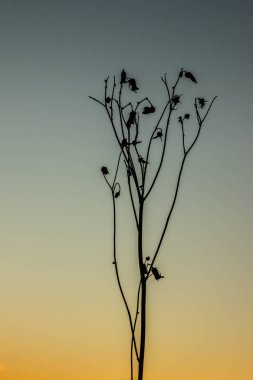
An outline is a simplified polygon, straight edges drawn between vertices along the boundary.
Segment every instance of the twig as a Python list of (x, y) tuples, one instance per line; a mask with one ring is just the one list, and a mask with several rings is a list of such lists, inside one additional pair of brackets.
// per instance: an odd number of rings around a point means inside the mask
[(119, 275), (117, 262), (116, 253), (116, 211), (115, 200), (113, 190), (112, 191), (113, 211), (113, 256), (117, 281), (122, 298), (128, 315), (131, 330), (132, 334), (132, 338), (134, 341), (134, 346), (137, 359), (139, 360), (139, 359), (136, 342), (132, 319), (129, 307), (122, 287)]
[(161, 157), (159, 165), (156, 173), (149, 189), (145, 196), (145, 200), (148, 197), (153, 188), (155, 184), (161, 169), (163, 162), (166, 148), (167, 142), (168, 126), (169, 128), (170, 119), (172, 112), (174, 109), (172, 103), (176, 88), (181, 77), (180, 78), (180, 74), (179, 74), (174, 86), (172, 88), (172, 96), (169, 102), (170, 106), (170, 109), (166, 124), (164, 140), (163, 148)]

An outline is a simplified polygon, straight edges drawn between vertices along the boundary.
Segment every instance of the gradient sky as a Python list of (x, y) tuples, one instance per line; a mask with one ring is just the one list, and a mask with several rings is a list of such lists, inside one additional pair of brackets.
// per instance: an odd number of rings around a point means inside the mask
[[(253, 378), (253, 243), (252, 236), (253, 214), (252, 198), (253, 88), (252, 72), (253, 6), (250, 0), (143, 1), (97, 0), (1, 0), (0, 7), (0, 256), (0, 380), (129, 380), (129, 332), (126, 317), (115, 281), (112, 265), (111, 217), (110, 198), (99, 171), (102, 164), (113, 165), (116, 146), (103, 110), (89, 100), (87, 95), (102, 96), (104, 78), (108, 75), (118, 75), (123, 67), (137, 79), (143, 96), (149, 95), (159, 109), (167, 99), (159, 77), (167, 71), (169, 80), (173, 80), (182, 66), (194, 73), (199, 81), (195, 94), (218, 99), (209, 117), (199, 141), (186, 166), (178, 203), (157, 264), (166, 277), (158, 283), (151, 281), (148, 321), (146, 380), (249, 380)], [(164, 177), (148, 213), (146, 248), (149, 254), (157, 239), (157, 230), (151, 222), (161, 223), (164, 219), (162, 200), (171, 185)], [(130, 296), (134, 281), (132, 249), (128, 234), (121, 233), (122, 274)], [(123, 193), (120, 199), (122, 212), (126, 212), (127, 195)], [(130, 236), (132, 230), (126, 219), (119, 224)], [(193, 91), (189, 83), (185, 84), (185, 93)]]

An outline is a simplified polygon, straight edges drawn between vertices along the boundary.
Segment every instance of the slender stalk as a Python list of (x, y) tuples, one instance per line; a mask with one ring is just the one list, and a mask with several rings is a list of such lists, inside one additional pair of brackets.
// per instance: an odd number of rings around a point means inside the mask
[[(128, 83), (130, 90), (137, 92), (138, 88), (133, 78), (129, 78), (123, 69), (117, 100), (115, 94), (116, 80), (113, 76), (113, 87), (109, 98), (107, 89), (109, 77), (105, 80), (104, 95), (104, 102), (90, 96), (92, 100), (103, 106), (107, 114), (120, 150), (114, 177), (111, 183), (107, 178), (108, 171), (106, 167), (101, 168), (105, 180), (111, 191), (113, 210), (113, 261), (117, 282), (123, 302), (127, 312), (131, 331), (130, 362), (130, 372), (131, 380), (134, 380), (134, 354), (137, 361), (138, 373), (138, 380), (144, 380), (144, 367), (146, 336), (147, 281), (151, 276), (155, 275), (154, 264), (162, 244), (173, 212), (177, 201), (183, 172), (188, 155), (198, 140), (202, 126), (211, 108), (216, 97), (213, 98), (206, 112), (202, 113), (206, 100), (202, 98), (195, 98), (194, 105), (198, 128), (197, 133), (189, 145), (185, 137), (184, 118), (181, 118), (183, 157), (180, 164), (173, 198), (168, 210), (167, 216), (151, 262), (149, 256), (144, 260), (143, 244), (144, 226), (144, 208), (145, 202), (152, 191), (157, 181), (163, 165), (173, 110), (177, 109), (181, 95), (176, 95), (176, 88), (181, 78), (185, 77), (196, 83), (194, 76), (189, 72), (182, 69), (170, 90), (165, 73), (161, 79), (165, 86), (168, 97), (167, 101), (158, 119), (150, 136), (146, 141), (147, 145), (146, 156), (142, 156), (142, 149), (136, 147), (143, 141), (138, 141), (139, 134), (140, 112), (138, 108), (146, 101), (152, 106), (149, 98), (144, 98), (135, 106), (130, 102), (123, 107), (122, 102), (122, 92), (124, 83)], [(140, 279), (137, 293), (136, 310), (132, 316), (121, 282), (118, 268), (116, 244), (116, 199), (120, 195), (121, 184), (116, 181), (122, 156), (126, 167), (128, 188), (138, 235), (138, 243), (137, 250)], [(162, 136), (164, 138), (157, 167), (148, 189), (145, 192), (145, 188), (149, 159), (153, 140)], [(127, 106), (131, 111), (127, 122), (125, 118)], [(138, 349), (136, 336), (137, 322), (138, 320)], [(118, 111), (119, 123), (114, 116)], [(160, 122), (164, 122), (164, 128), (160, 128)], [(154, 113), (146, 112), (144, 107), (143, 113)], [(150, 107), (146, 107), (148, 111)]]
[[(145, 194), (145, 199), (148, 197), (152, 190), (154, 186), (159, 175), (160, 171), (162, 167), (166, 149), (167, 144), (167, 140), (168, 130), (170, 122), (172, 112), (174, 111), (175, 107), (172, 103), (176, 88), (179, 82), (180, 78), (180, 76), (179, 75), (175, 83), (175, 84), (172, 88), (172, 96), (170, 99), (170, 95), (168, 91), (169, 97), (169, 103), (170, 107), (165, 129), (165, 133), (163, 147), (162, 153), (157, 171), (155, 175), (148, 191), (146, 195)], [(152, 138), (150, 141), (147, 157), (149, 154), (149, 152)], [(167, 82), (165, 82), (166, 87), (168, 90)], [(145, 181), (145, 177), (146, 173), (145, 171), (144, 179)]]
[(141, 198), (139, 204), (139, 219), (138, 242), (138, 250), (139, 266), (141, 281), (141, 327), (140, 344), (139, 357), (138, 376), (138, 380), (143, 380), (144, 361), (145, 355), (146, 328), (146, 281), (145, 274), (143, 268), (143, 226), (144, 204), (144, 200), (145, 199)]
[(112, 189), (113, 212), (113, 256), (117, 281), (122, 298), (128, 315), (133, 341), (134, 339), (134, 346), (137, 359), (137, 361), (139, 357), (136, 342), (133, 325), (132, 319), (129, 307), (122, 287), (119, 275), (117, 262), (116, 251), (116, 208), (114, 194)]
[(187, 153), (184, 156), (182, 161), (181, 164), (177, 181), (176, 188), (174, 195), (173, 201), (163, 229), (160, 239), (153, 258), (150, 266), (148, 271), (147, 278), (150, 273), (154, 264), (155, 261), (158, 254), (163, 240), (168, 226), (169, 221), (175, 206), (179, 190), (179, 187), (182, 175), (185, 162), (186, 161)]
[(138, 376), (138, 380), (143, 380), (144, 366), (145, 351), (146, 333), (146, 302), (147, 292), (146, 279), (142, 281), (141, 288), (141, 327), (140, 348), (140, 356), (139, 361)]
[(185, 134), (183, 120), (180, 121), (181, 126), (182, 136), (182, 141), (184, 154), (186, 153), (185, 142)]
[(136, 224), (137, 229), (137, 231), (139, 227), (138, 225), (138, 221), (137, 216), (136, 209), (133, 197), (132, 189), (131, 184), (131, 180), (129, 174), (128, 177), (128, 185), (130, 197), (133, 211)]
[[(139, 313), (139, 303), (140, 295), (141, 285), (141, 281), (140, 281), (137, 294), (136, 311), (134, 323), (134, 330), (135, 332), (138, 317)], [(133, 380), (133, 348), (134, 342), (132, 337), (131, 344), (131, 380)]]
[(112, 189), (114, 189), (115, 184), (118, 172), (120, 161), (122, 153), (122, 150), (119, 155), (119, 156), (116, 169), (114, 178), (112, 186)]
[[(150, 160), (149, 159), (150, 150), (152, 141), (156, 131), (157, 131), (157, 130), (164, 115), (167, 108), (170, 103), (170, 99), (166, 104), (161, 114), (159, 119), (158, 120), (157, 124), (156, 124), (154, 129), (149, 140), (148, 148), (147, 150), (146, 161)], [(145, 177), (146, 175), (146, 169), (145, 171)]]
[(164, 227), (157, 247), (150, 266), (148, 272), (147, 277), (148, 277), (151, 271), (155, 261), (158, 254), (163, 240), (172, 214), (175, 206), (178, 195), (181, 179), (186, 159), (188, 155), (196, 143), (199, 137), (202, 125), (214, 102), (217, 97), (216, 95), (212, 100), (209, 107), (206, 112), (202, 120), (197, 109), (196, 102), (195, 100), (195, 108), (198, 121), (198, 131), (193, 141), (190, 146), (186, 149), (185, 144), (183, 126), (182, 128), (183, 132), (182, 136), (183, 140), (184, 155), (181, 164), (179, 172), (175, 191), (173, 200)]

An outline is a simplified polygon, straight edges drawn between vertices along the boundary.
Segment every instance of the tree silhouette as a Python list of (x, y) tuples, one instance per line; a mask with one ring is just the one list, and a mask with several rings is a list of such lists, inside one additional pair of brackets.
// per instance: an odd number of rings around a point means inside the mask
[[(177, 91), (181, 81), (190, 80), (196, 85), (197, 81), (195, 77), (191, 72), (181, 69), (173, 85), (169, 86), (166, 74), (161, 78), (166, 90), (167, 100), (154, 126), (150, 135), (139, 141), (139, 134), (143, 119), (147, 115), (156, 113), (156, 108), (147, 97), (137, 101), (135, 105), (131, 102), (123, 104), (122, 97), (123, 91), (131, 91), (137, 93), (139, 89), (135, 78), (129, 78), (125, 70), (121, 72), (119, 83), (116, 84), (115, 75), (112, 81), (112, 88), (109, 95), (109, 77), (105, 80), (104, 99), (100, 100), (91, 96), (89, 97), (102, 106), (108, 118), (119, 148), (116, 169), (111, 179), (108, 168), (104, 165), (100, 168), (111, 194), (113, 211), (113, 261), (117, 282), (129, 320), (131, 334), (130, 361), (131, 371), (131, 380), (134, 380), (134, 364), (136, 363), (138, 375), (138, 380), (143, 380), (145, 351), (146, 325), (147, 283), (152, 276), (158, 281), (164, 277), (155, 265), (167, 228), (177, 200), (183, 171), (189, 154), (197, 142), (204, 123), (216, 97), (213, 98), (206, 109), (207, 99), (195, 97), (193, 104), (193, 113), (196, 119), (197, 130), (190, 142), (186, 143), (185, 125), (191, 116), (188, 112), (174, 118), (175, 111), (177, 115), (182, 105), (181, 98)], [(151, 256), (146, 256), (143, 248), (144, 234), (143, 226), (144, 218), (144, 210), (148, 199), (158, 179), (163, 165), (168, 138), (169, 127), (175, 120), (181, 129), (182, 143), (182, 155), (173, 196), (156, 248)], [(120, 165), (123, 160), (123, 169), (127, 178), (128, 190), (130, 197), (130, 204), (133, 214), (138, 237), (137, 241), (136, 252), (138, 259), (138, 271), (139, 275), (135, 309), (132, 313), (123, 288), (119, 274), (116, 245), (117, 232), (116, 207), (116, 199), (120, 197), (121, 187), (117, 179)], [(153, 173), (149, 169), (151, 148), (155, 139), (160, 140), (161, 148), (157, 167)], [(140, 149), (146, 153), (141, 156)], [(141, 334), (136, 334), (139, 328)]]

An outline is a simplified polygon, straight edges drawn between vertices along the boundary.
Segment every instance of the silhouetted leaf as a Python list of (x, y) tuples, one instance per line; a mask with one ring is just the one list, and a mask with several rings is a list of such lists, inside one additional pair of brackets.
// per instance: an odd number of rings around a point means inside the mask
[(181, 95), (174, 95), (172, 99), (172, 100), (174, 104), (174, 106), (178, 104), (179, 102), (180, 104), (180, 99)]
[(128, 83), (127, 82), (127, 75), (124, 69), (123, 69), (121, 73), (121, 79), (120, 84)]
[(128, 146), (130, 144), (128, 143), (126, 138), (124, 138), (121, 143), (121, 147), (123, 148)]
[(205, 106), (207, 102), (204, 98), (196, 98), (198, 99), (199, 107), (203, 109)]
[(109, 173), (108, 169), (106, 169), (108, 168), (104, 166), (101, 168), (101, 173), (102, 171), (103, 175), (108, 175)]
[(153, 267), (151, 270), (153, 275), (154, 275), (154, 276), (156, 280), (161, 280), (159, 279), (164, 278), (164, 276), (162, 276), (160, 272), (157, 268)]
[(197, 81), (193, 74), (191, 72), (185, 71), (184, 72), (185, 77), (189, 79), (195, 83), (197, 83)]
[(129, 117), (126, 123), (126, 125), (129, 129), (130, 127), (130, 126), (134, 124), (136, 120), (136, 113), (135, 111), (131, 111), (129, 115)]
[(185, 117), (180, 116), (178, 117), (178, 121), (182, 124), (184, 119), (190, 120), (188, 119), (190, 119), (190, 115), (191, 114), (187, 113), (183, 116)]
[(144, 107), (142, 114), (148, 114), (153, 113), (155, 112), (155, 108), (152, 104), (151, 106), (148, 106)]
[(139, 89), (136, 84), (136, 80), (132, 78), (131, 77), (128, 81), (129, 85), (129, 87), (133, 92), (137, 92)]
[(149, 164), (149, 162), (148, 162), (141, 156), (139, 156), (138, 160), (140, 161), (138, 162), (145, 164)]
[(150, 256), (147, 256), (146, 259), (146, 261), (149, 261), (150, 260)]
[(160, 138), (162, 142), (162, 138), (163, 134), (162, 131), (157, 131), (156, 137), (155, 135), (153, 138), (154, 139)]
[(116, 198), (118, 198), (120, 195), (120, 191), (117, 191), (114, 196)]
[(132, 143), (133, 146), (137, 146), (135, 145), (142, 143), (142, 141), (133, 140)]

